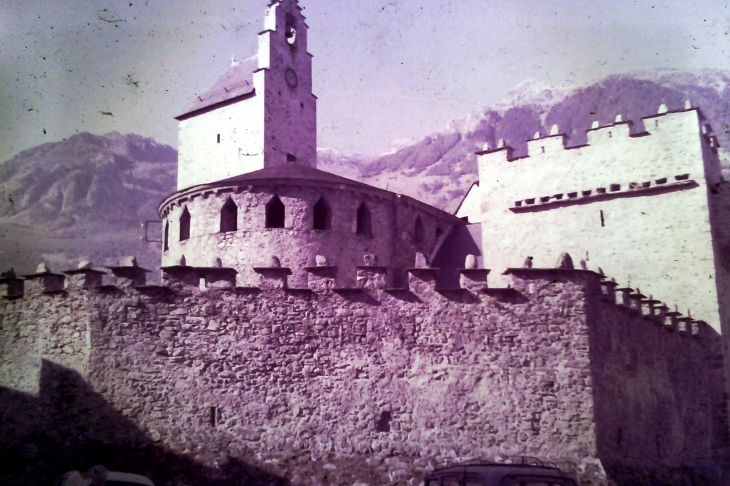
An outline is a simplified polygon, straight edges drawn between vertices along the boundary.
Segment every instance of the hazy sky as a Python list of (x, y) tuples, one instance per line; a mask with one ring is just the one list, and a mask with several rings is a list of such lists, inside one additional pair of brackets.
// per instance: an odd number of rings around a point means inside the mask
[[(700, 69), (709, 68), (730, 69), (730, 12), (726, 3), (718, 0), (697, 1), (559, 0), (548, 1), (430, 0), (300, 0), (309, 26), (309, 50), (314, 56), (314, 91), (318, 98), (319, 146), (350, 152), (377, 153), (399, 140), (422, 137), (443, 127), (450, 120), (500, 100), (514, 86), (530, 78), (557, 87), (578, 86), (609, 74), (656, 68)], [(113, 130), (142, 134), (177, 147), (177, 123), (174, 119), (197, 93), (207, 88), (228, 67), (232, 53), (238, 58), (254, 54), (268, 0), (161, 1), (157, 0), (100, 1), (80, 0), (36, 1), (0, 1), (0, 161), (36, 144), (60, 140), (81, 131), (102, 134)]]

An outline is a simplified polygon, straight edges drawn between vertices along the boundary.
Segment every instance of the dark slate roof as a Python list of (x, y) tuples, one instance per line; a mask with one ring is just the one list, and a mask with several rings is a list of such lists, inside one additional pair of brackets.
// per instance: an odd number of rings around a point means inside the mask
[(421, 206), (448, 216), (454, 223), (462, 225), (466, 223), (451, 214), (410, 197), (402, 195), (357, 181), (340, 176), (308, 166), (296, 163), (288, 163), (277, 166), (270, 167), (248, 173), (217, 181), (201, 184), (180, 190), (169, 196), (158, 205), (158, 212), (165, 206), (179, 197), (187, 197), (191, 194), (204, 192), (216, 188), (237, 185), (257, 184), (261, 182), (285, 185), (296, 185), (298, 181), (324, 185), (337, 185), (354, 187), (360, 190), (384, 195), (403, 197)]
[(216, 82), (213, 86), (196, 97), (192, 104), (180, 115), (176, 118), (182, 118), (192, 113), (232, 99), (252, 93), (254, 91), (253, 78), (253, 74), (258, 68), (258, 57), (255, 55), (239, 62), (228, 69)]
[(290, 180), (294, 179), (321, 182), (326, 182), (338, 184), (356, 185), (370, 189), (380, 190), (379, 188), (340, 176), (305, 165), (296, 163), (289, 163), (276, 166), (270, 167), (222, 180), (215, 183), (216, 185), (229, 183), (268, 179), (285, 179)]

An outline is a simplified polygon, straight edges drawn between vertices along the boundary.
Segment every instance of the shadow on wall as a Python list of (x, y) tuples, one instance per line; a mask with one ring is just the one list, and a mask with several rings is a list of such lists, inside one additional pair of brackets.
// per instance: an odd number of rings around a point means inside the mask
[(600, 306), (602, 310), (592, 309), (587, 320), (594, 323), (589, 329), (590, 357), (598, 456), (609, 478), (621, 478), (622, 484), (672, 485), (714, 485), (727, 484), (730, 477), (730, 441), (723, 367), (722, 338), (707, 325), (705, 335), (699, 338), (681, 336), (650, 321), (637, 321), (627, 317), (629, 311), (619, 306)]
[(440, 288), (459, 288), (459, 276), (456, 270), (464, 267), (467, 255), (472, 254), (476, 256), (480, 267), (482, 269), (481, 232), (481, 224), (477, 223), (464, 226), (455, 226), (446, 238), (434, 257), (431, 263), (432, 267), (442, 269), (437, 277), (437, 286)]
[(147, 475), (157, 486), (174, 485), (287, 485), (287, 480), (232, 458), (217, 468), (206, 467), (189, 458), (173, 453), (158, 445), (91, 388), (77, 372), (43, 360), (38, 397), (0, 386), (0, 455), (3, 465), (0, 469), (0, 484), (8, 486), (17, 485), (52, 485), (67, 471), (86, 468), (95, 464), (104, 464), (108, 469)]

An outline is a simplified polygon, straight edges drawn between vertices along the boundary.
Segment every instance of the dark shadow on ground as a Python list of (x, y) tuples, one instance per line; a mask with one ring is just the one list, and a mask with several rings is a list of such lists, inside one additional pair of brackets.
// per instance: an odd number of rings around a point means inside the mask
[(67, 471), (86, 468), (94, 464), (103, 464), (110, 470), (124, 471), (147, 475), (157, 486), (174, 485), (267, 485), (286, 486), (288, 481), (237, 459), (230, 459), (218, 468), (207, 467), (189, 458), (165, 449), (144, 433), (130, 420), (117, 411), (100, 395), (93, 390), (77, 372), (44, 360), (41, 369), (39, 395), (35, 396), (0, 386), (0, 455), (3, 465), (0, 469), (0, 484), (7, 486), (52, 485)]

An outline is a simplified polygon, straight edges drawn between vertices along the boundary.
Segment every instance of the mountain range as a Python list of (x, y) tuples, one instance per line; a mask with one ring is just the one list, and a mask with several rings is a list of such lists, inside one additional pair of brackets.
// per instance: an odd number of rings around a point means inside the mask
[[(135, 254), (142, 266), (155, 267), (159, 259), (159, 243), (139, 240), (159, 238), (159, 225), (151, 223), (146, 233), (140, 225), (157, 219), (156, 208), (160, 201), (176, 189), (176, 149), (140, 135), (113, 132), (105, 135), (81, 133), (62, 141), (47, 143), (22, 152), (0, 165), (0, 263), (3, 270), (12, 267), (21, 273), (31, 273), (39, 261), (48, 261), (53, 269), (72, 268), (81, 258), (99, 265), (115, 264), (121, 256)], [(526, 142), (536, 131), (546, 135), (555, 123), (567, 136), (569, 146), (586, 143), (585, 133), (595, 119), (602, 125), (612, 123), (617, 114), (633, 122), (632, 132), (643, 131), (641, 117), (652, 115), (663, 102), (670, 110), (683, 108), (686, 100), (699, 107), (720, 141), (723, 164), (727, 168), (728, 157), (724, 147), (730, 146), (730, 73), (712, 70), (689, 72), (667, 70), (611, 76), (591, 85), (576, 88), (555, 90), (534, 82), (522, 83), (499, 104), (475, 111), (417, 142), (380, 154), (349, 154), (323, 148), (318, 151), (318, 168), (407, 195), (452, 212), (477, 177), (476, 152), (503, 139), (514, 148), (516, 156), (526, 155)]]

